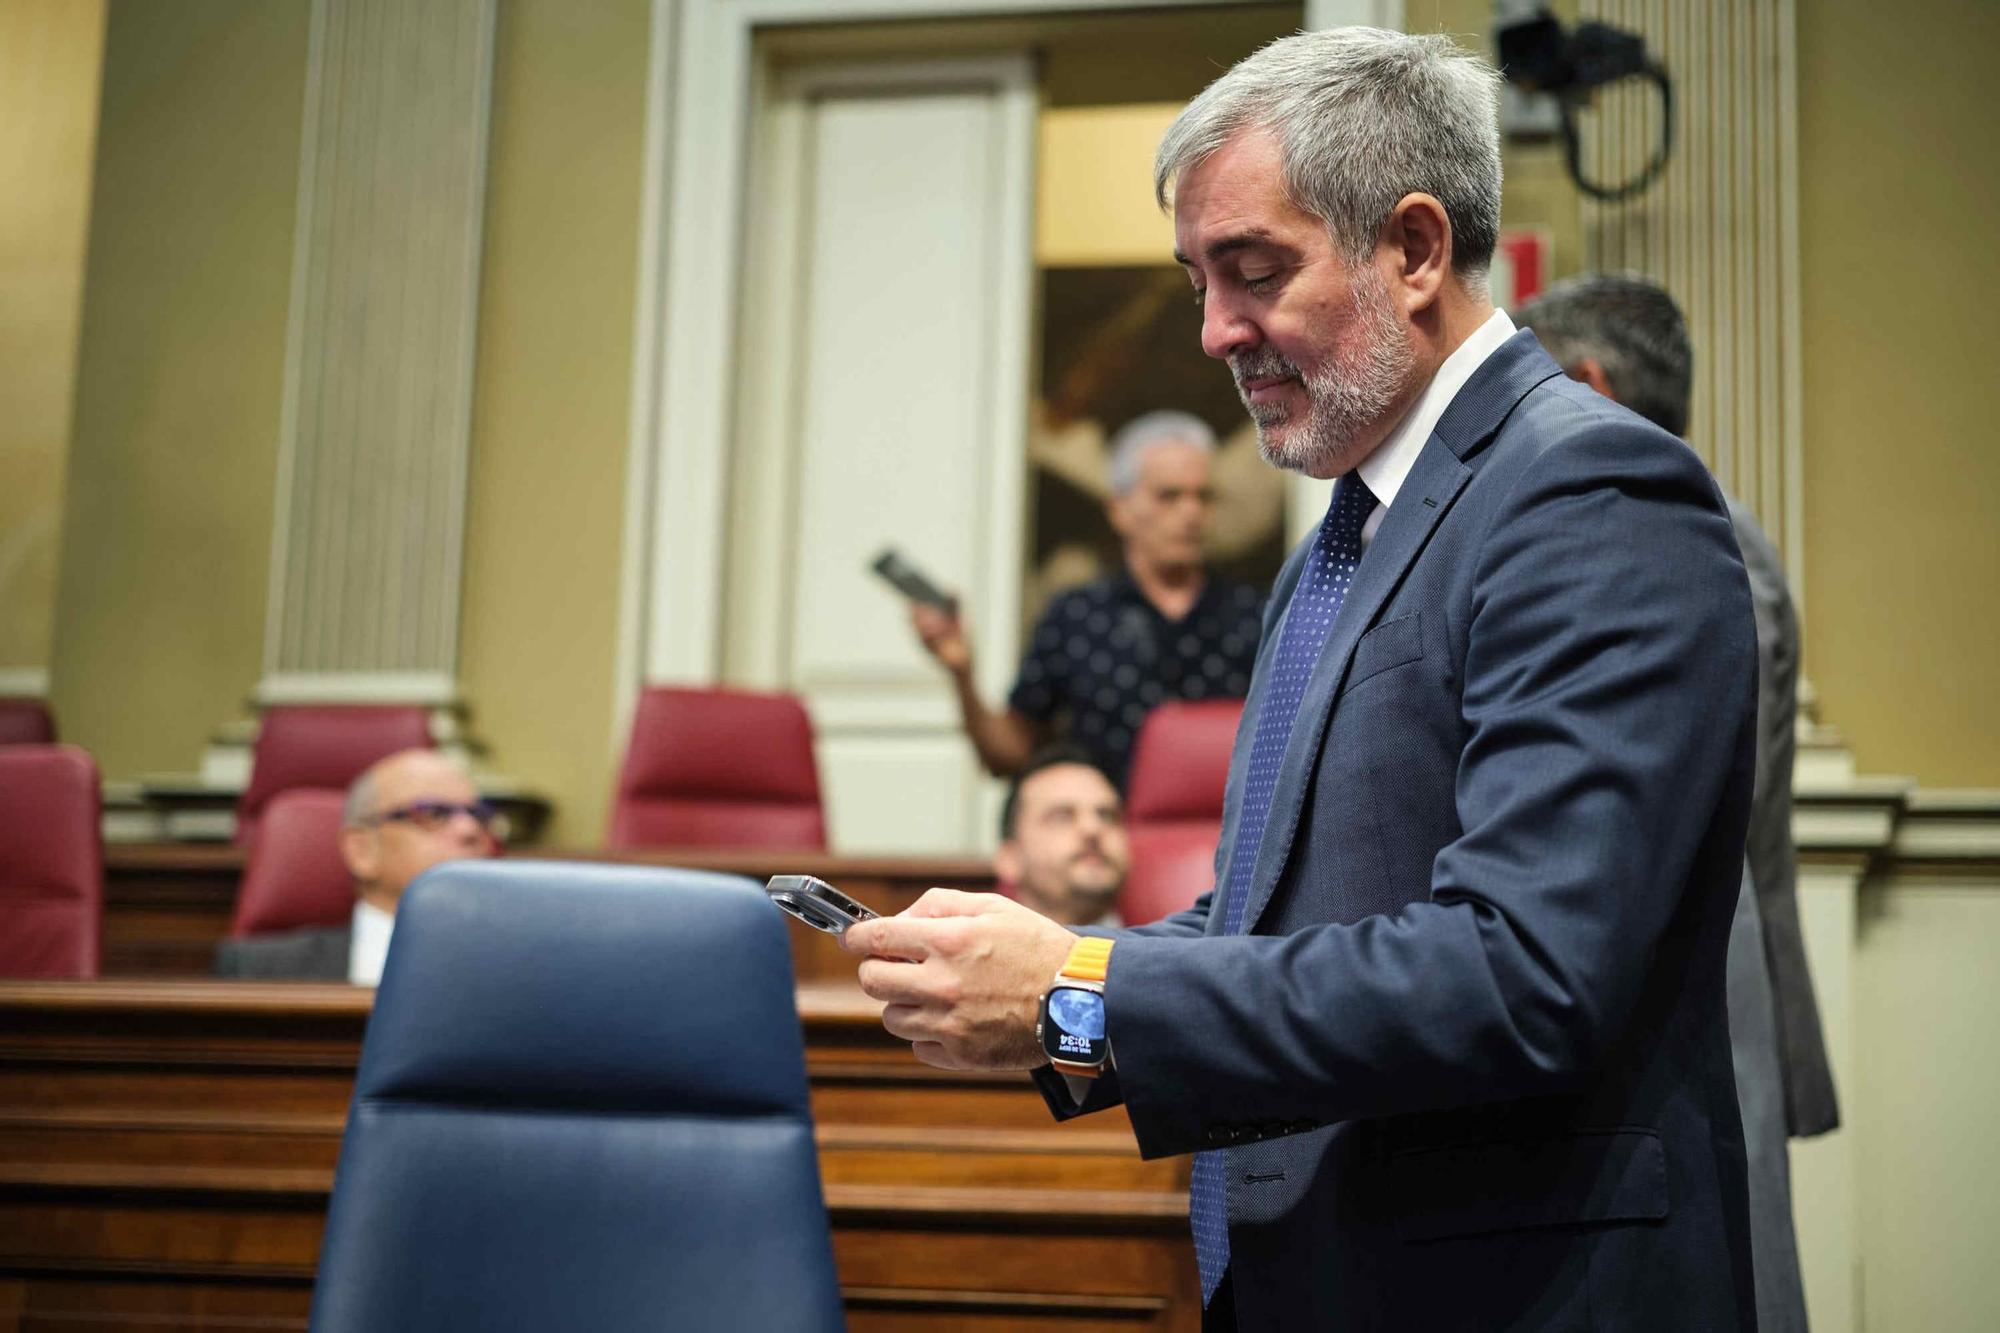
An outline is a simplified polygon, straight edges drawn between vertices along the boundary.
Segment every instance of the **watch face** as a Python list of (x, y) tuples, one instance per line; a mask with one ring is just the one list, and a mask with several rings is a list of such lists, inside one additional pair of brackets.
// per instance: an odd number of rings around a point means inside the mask
[(1103, 1064), (1107, 1051), (1104, 998), (1101, 993), (1084, 988), (1058, 987), (1049, 993), (1042, 1036), (1044, 1052), (1053, 1060), (1079, 1064)]

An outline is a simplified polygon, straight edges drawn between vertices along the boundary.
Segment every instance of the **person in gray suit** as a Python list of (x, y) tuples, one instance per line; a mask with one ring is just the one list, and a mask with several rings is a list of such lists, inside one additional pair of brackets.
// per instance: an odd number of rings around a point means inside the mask
[[(1760, 1327), (1768, 1333), (1807, 1327), (1790, 1200), (1787, 1137), (1816, 1135), (1838, 1127), (1838, 1107), (1801, 934), (1796, 893), (1796, 856), (1790, 829), (1799, 642), (1797, 624), (1780, 556), (1747, 505), (1727, 495), (1728, 511), (1749, 578), (1757, 627), (1759, 680), (1756, 781), (1748, 839), (1746, 877), (1730, 940), (1727, 975), (1729, 1023), (1748, 1154), (1753, 1251)], [(1569, 375), (1679, 436), (1687, 433), (1693, 352), (1682, 314), (1666, 291), (1634, 275), (1585, 274), (1558, 284), (1517, 313)]]
[(350, 921), (343, 926), (310, 928), (227, 940), (218, 949), (214, 972), (220, 976), (253, 979), (346, 981), (367, 985), (378, 984), (393, 929), (394, 914), (405, 887), (427, 869), (448, 860), (496, 855), (499, 846), (500, 816), (479, 794), (460, 765), (432, 749), (412, 749), (387, 756), (369, 767), (348, 789), (340, 848), (355, 885), (356, 901)]

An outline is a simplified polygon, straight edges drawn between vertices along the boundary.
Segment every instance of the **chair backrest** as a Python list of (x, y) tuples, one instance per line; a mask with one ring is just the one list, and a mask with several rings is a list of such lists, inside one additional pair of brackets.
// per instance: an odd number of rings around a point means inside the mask
[(103, 880), (98, 770), (88, 753), (76, 747), (59, 745), (12, 745), (0, 748), (0, 977), (77, 978), (97, 976), (100, 965)]
[(325, 1232), (311, 1325), (319, 1333), (425, 1330), (838, 1330), (842, 1315), (815, 1149), (789, 945), (780, 915), (752, 881), (707, 873), (571, 863), (458, 861), (429, 870), (405, 893), (363, 1051)]
[(1128, 925), (1143, 924), (1186, 908), (1213, 885), (1213, 858), (1221, 826), (1231, 750), (1243, 710), (1242, 700), (1167, 702), (1149, 712), (1136, 741), (1125, 806), (1132, 864), (1117, 903), (1118, 916)]
[(652, 688), (644, 691), (639, 701), (607, 831), (606, 844), (615, 851), (648, 848), (770, 848), (824, 850), (827, 840), (811, 722), (802, 702), (794, 696), (721, 689)]
[(316, 926), (336, 926), (346, 923), (354, 912), (354, 885), (339, 849), (345, 792), (331, 789), (297, 788), (277, 794), (265, 808), (255, 845), (250, 849), (236, 901), (230, 935), (237, 937)]
[(0, 697), (0, 745), (47, 745), (56, 743), (57, 735), (52, 714), (41, 699), (20, 697)]
[(427, 710), (421, 705), (317, 705), (309, 706), (274, 706), (264, 711), (253, 751), (250, 779), (238, 803), (234, 843), (240, 847), (251, 847), (266, 806), (280, 792), (301, 787), (344, 790), (374, 761), (398, 751), (432, 746)]

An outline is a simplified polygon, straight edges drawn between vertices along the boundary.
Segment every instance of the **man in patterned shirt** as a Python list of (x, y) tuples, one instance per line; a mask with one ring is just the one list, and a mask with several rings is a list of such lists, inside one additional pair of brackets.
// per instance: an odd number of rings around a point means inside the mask
[(971, 649), (960, 619), (934, 606), (915, 604), (911, 616), (921, 642), (953, 677), (966, 729), (985, 767), (998, 777), (1015, 773), (1041, 742), (1058, 732), (1086, 751), (1123, 787), (1139, 725), (1154, 706), (1169, 699), (1240, 698), (1246, 694), (1259, 639), (1262, 596), (1255, 587), (1210, 577), (1202, 554), (1213, 498), (1209, 474), (1215, 438), (1202, 420), (1180, 412), (1153, 412), (1128, 423), (1113, 441), (1108, 516), (1124, 547), (1125, 570), (1055, 596), (1036, 627), (1005, 707), (989, 709), (976, 692)]

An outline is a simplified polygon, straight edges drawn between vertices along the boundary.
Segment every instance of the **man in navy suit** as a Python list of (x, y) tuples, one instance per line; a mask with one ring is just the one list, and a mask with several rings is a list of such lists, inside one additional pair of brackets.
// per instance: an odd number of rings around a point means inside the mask
[[(1484, 284), (1500, 213), (1495, 73), (1442, 38), (1344, 28), (1283, 39), (1242, 62), (1191, 103), (1161, 143), (1155, 178), (1203, 314), (1203, 347), (1229, 364), (1271, 462), (1337, 483), (1327, 517), (1277, 579), (1231, 772), (1214, 890), (1182, 915), (1088, 941), (996, 897), (933, 891), (904, 915), (855, 927), (845, 937), (888, 1028), (942, 1067), (1030, 1068), (1059, 1116), (1123, 1102), (1146, 1156), (1193, 1152), (1191, 1209), (1209, 1329), (1510, 1330), (1754, 1329), (1742, 1142), (1724, 1000), (1724, 958), (1739, 881), (1752, 785), (1756, 667), (1750, 592), (1716, 485), (1684, 443), (1573, 381), (1491, 304)], [(1053, 1072), (1033, 1035), (1041, 992), (1097, 964), (1109, 1060), (1094, 1078)]]

